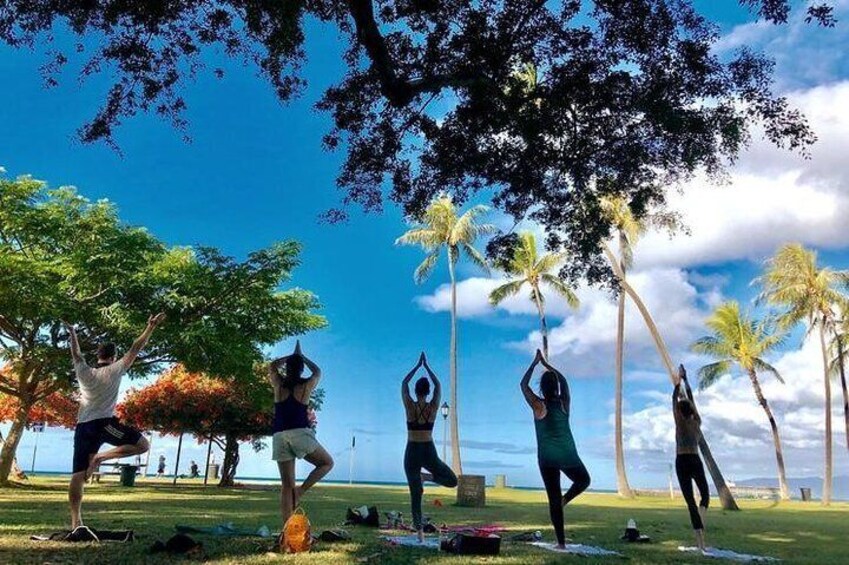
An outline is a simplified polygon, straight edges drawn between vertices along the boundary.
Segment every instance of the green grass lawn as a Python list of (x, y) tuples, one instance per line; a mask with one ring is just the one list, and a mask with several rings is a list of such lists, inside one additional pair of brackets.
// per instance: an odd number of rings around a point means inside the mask
[[(83, 510), (86, 524), (95, 528), (135, 529), (138, 540), (131, 544), (77, 544), (29, 541), (29, 536), (67, 527), (66, 482), (41, 478), (26, 486), (0, 489), (0, 563), (170, 563), (175, 559), (146, 553), (156, 539), (167, 539), (178, 522), (210, 526), (229, 521), (244, 527), (279, 527), (277, 493), (271, 490), (221, 489), (191, 483), (173, 488), (168, 482), (140, 481), (135, 488), (124, 488), (113, 482), (87, 487)], [(789, 562), (814, 564), (846, 562), (849, 504), (835, 504), (826, 510), (817, 503), (742, 501), (743, 512), (722, 512), (715, 499), (708, 518), (708, 540), (712, 546), (777, 557)], [(684, 501), (650, 497), (627, 501), (605, 494), (585, 494), (567, 509), (567, 534), (574, 542), (597, 545), (623, 553), (633, 563), (647, 564), (717, 562), (677, 552), (678, 545), (693, 545)], [(369, 563), (467, 563), (473, 560), (426, 550), (385, 547), (374, 529), (349, 528), (354, 540), (340, 544), (319, 544), (310, 555), (284, 556), (269, 553), (272, 543), (258, 538), (223, 538), (196, 536), (205, 545), (206, 563), (357, 563), (367, 557)], [(543, 492), (489, 489), (486, 509), (459, 508), (447, 503), (442, 509), (432, 506), (435, 498), (453, 502), (453, 493), (445, 489), (427, 488), (425, 512), (438, 523), (471, 524), (497, 523), (514, 532), (541, 529), (548, 540), (553, 539)], [(347, 507), (374, 503), (381, 511), (400, 510), (409, 517), (407, 492), (401, 487), (319, 486), (303, 500), (315, 532), (340, 525)], [(536, 564), (559, 562), (592, 563), (616, 563), (618, 558), (594, 559), (557, 555), (519, 544), (503, 544), (501, 557), (474, 559), (487, 563)], [(651, 545), (629, 545), (618, 540), (628, 518), (635, 518), (641, 531), (654, 538)]]

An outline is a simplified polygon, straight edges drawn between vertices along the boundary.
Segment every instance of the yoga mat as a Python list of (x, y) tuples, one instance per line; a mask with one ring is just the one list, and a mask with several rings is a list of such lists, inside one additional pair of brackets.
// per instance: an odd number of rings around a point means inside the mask
[(731, 550), (715, 548), (708, 548), (703, 552), (696, 547), (689, 547), (679, 546), (678, 550), (682, 552), (701, 554), (706, 557), (710, 557), (731, 560), (739, 562), (777, 562), (781, 560), (771, 557), (737, 553)]
[(264, 538), (275, 537), (276, 534), (270, 531), (267, 526), (262, 526), (255, 530), (247, 528), (241, 528), (235, 527), (231, 522), (210, 527), (205, 527), (182, 525), (175, 525), (175, 529), (178, 533), (191, 534), (203, 534), (228, 537), (259, 537)]
[(566, 544), (565, 548), (561, 549), (557, 548), (555, 543), (539, 542), (533, 542), (528, 544), (551, 552), (592, 556), (622, 556), (617, 552), (593, 546), (581, 544)]
[(425, 538), (425, 542), (420, 542), (417, 536), (384, 536), (383, 539), (393, 545), (426, 549), (434, 549), (438, 550), (440, 547), (440, 540), (437, 538)]

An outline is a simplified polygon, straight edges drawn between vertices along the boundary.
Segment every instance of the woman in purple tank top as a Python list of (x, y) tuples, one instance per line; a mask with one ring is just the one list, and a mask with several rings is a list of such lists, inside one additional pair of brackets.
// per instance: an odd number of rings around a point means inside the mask
[[(321, 377), (321, 369), (302, 353), (298, 341), (294, 353), (277, 359), (270, 363), (268, 376), (274, 392), (275, 404), (273, 426), (272, 458), (277, 462), (281, 479), (281, 512), (284, 525), (299, 503), (301, 497), (333, 468), (333, 458), (318, 442), (308, 416), (309, 400)], [(295, 485), (295, 459), (303, 459), (315, 466), (300, 486)], [(309, 377), (302, 377), (305, 367), (312, 371)]]

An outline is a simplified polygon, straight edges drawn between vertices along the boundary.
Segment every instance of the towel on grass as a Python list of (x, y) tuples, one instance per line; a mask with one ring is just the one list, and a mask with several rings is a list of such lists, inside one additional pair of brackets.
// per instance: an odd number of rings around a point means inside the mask
[(781, 560), (771, 557), (737, 553), (731, 550), (715, 548), (708, 548), (703, 552), (696, 547), (687, 547), (679, 546), (678, 550), (682, 552), (693, 553), (699, 553), (707, 557), (726, 559), (741, 562), (777, 562)]
[(268, 527), (264, 525), (257, 529), (243, 528), (239, 528), (229, 522), (210, 527), (205, 527), (182, 525), (176, 525), (175, 529), (178, 533), (189, 534), (203, 534), (227, 537), (256, 537), (267, 538), (274, 537), (277, 535), (272, 533)]
[(84, 526), (80, 526), (73, 530), (61, 530), (48, 535), (33, 535), (29, 538), (33, 541), (54, 541), (77, 542), (93, 542), (112, 541), (125, 543), (134, 541), (134, 532), (131, 530), (120, 530), (116, 531), (95, 529)]
[(382, 538), (392, 545), (429, 549), (434, 549), (438, 550), (440, 547), (440, 540), (437, 538), (425, 538), (424, 542), (419, 541), (418, 536), (412, 535), (414, 536), (385, 536)]
[(556, 544), (544, 542), (535, 542), (528, 544), (551, 552), (593, 556), (622, 556), (617, 552), (593, 546), (581, 544), (566, 544), (565, 548), (557, 548)]

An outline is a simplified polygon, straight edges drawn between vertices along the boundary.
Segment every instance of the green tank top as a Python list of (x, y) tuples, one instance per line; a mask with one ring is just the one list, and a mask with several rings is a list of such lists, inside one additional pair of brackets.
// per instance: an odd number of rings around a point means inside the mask
[(559, 401), (546, 402), (547, 414), (543, 419), (535, 419), (535, 425), (538, 449), (538, 459), (540, 464), (546, 466), (555, 466), (561, 468), (575, 466), (582, 464), (578, 455), (574, 439), (569, 422), (569, 413), (564, 411)]

